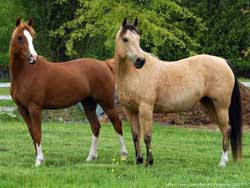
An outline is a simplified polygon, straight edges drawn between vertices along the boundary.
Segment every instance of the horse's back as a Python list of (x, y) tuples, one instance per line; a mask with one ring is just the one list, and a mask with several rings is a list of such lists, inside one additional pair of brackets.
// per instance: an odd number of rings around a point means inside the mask
[(90, 92), (96, 91), (101, 89), (105, 89), (110, 90), (109, 88), (110, 88), (114, 87), (115, 81), (115, 76), (112, 71), (109, 65), (103, 61), (98, 60), (89, 58), (83, 58), (81, 59), (73, 60), (62, 64), (66, 67), (64, 67), (66, 71), (74, 73), (72, 76), (76, 78), (75, 82), (85, 82), (83, 81), (88, 82), (89, 89), (93, 91)]
[(199, 70), (203, 75), (205, 79), (204, 78), (205, 84), (205, 88), (204, 95), (208, 96), (211, 98), (216, 98), (224, 93), (224, 97), (225, 96), (231, 97), (231, 94), (233, 89), (235, 78), (234, 79), (234, 74), (232, 70), (225, 59), (216, 56), (206, 55), (198, 55), (191, 58), (192, 65), (195, 64), (200, 64), (201, 68)]
[(230, 84), (230, 82), (234, 82), (234, 76), (233, 72), (228, 64), (226, 60), (220, 57), (205, 54), (201, 54), (177, 61), (176, 64), (180, 63), (180, 69), (182, 69), (181, 72), (185, 72), (186, 77), (193, 77), (191, 76), (198, 77), (202, 77), (204, 78), (204, 82), (206, 82), (206, 85), (210, 83), (213, 84), (217, 85), (221, 85), (222, 82), (226, 82), (226, 84)]
[[(81, 77), (90, 82), (98, 82), (94, 84), (97, 84), (105, 80), (108, 82), (112, 81), (114, 80), (112, 72), (107, 64), (103, 61), (98, 60), (89, 58), (84, 58), (80, 59), (73, 60), (66, 62), (57, 64), (58, 66), (58, 72), (62, 71), (68, 72), (69, 77), (70, 76), (77, 77)], [(70, 74), (73, 73), (75, 74)]]
[(169, 112), (184, 111), (188, 110), (201, 100), (202, 97), (208, 97), (217, 99), (222, 98), (226, 96), (224, 101), (229, 101), (228, 99), (231, 95), (234, 83), (234, 76), (232, 71), (229, 66), (225, 60), (219, 57), (208, 55), (197, 55), (184, 59), (174, 62), (160, 62), (161, 69), (161, 73), (159, 77), (158, 90), (156, 104), (156, 111), (165, 111)]

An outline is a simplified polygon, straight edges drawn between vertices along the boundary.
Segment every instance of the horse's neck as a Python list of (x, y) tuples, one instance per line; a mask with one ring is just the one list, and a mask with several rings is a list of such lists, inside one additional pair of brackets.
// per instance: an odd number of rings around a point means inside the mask
[(118, 60), (116, 66), (117, 64), (117, 72), (119, 76), (122, 76), (127, 74), (130, 68), (130, 66), (128, 60), (122, 59), (120, 59)]
[(117, 80), (118, 79), (126, 73), (126, 69), (127, 69), (125, 60), (122, 58), (115, 52), (114, 60), (115, 60), (116, 76)]
[(27, 75), (27, 73), (31, 67), (25, 58), (16, 56), (13, 56), (10, 61), (10, 67), (9, 67), (11, 83), (16, 83), (16, 82), (18, 79), (18, 77), (22, 77), (23, 74)]
[(128, 59), (122, 58), (118, 55), (116, 53), (115, 58), (115, 63), (117, 75), (119, 77), (123, 77), (129, 75), (129, 74), (134, 72), (133, 70), (135, 69), (133, 63)]

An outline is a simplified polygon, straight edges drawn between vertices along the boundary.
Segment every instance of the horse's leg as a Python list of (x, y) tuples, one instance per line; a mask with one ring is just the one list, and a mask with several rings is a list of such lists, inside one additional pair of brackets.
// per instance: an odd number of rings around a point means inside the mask
[(228, 109), (226, 108), (222, 108), (219, 104), (219, 103), (214, 102), (208, 98), (203, 98), (201, 101), (202, 104), (205, 108), (208, 114), (218, 125), (221, 131), (223, 137), (222, 142), (223, 149), (222, 151), (221, 160), (219, 165), (224, 167), (225, 166), (227, 161), (228, 161), (229, 141), (229, 135), (230, 131), (228, 123), (229, 118), (228, 115)]
[(136, 159), (136, 164), (142, 164), (143, 162), (143, 158), (141, 153), (140, 140), (141, 137), (139, 136), (141, 135), (140, 131), (138, 115), (138, 112), (133, 111), (124, 107), (123, 110), (130, 123), (132, 135), (134, 144)]
[(152, 135), (152, 131), (153, 113), (153, 109), (154, 107), (155, 106), (144, 103), (139, 106), (139, 120), (140, 126), (144, 127), (143, 128), (144, 134), (144, 141), (146, 145), (147, 157), (146, 165), (152, 165), (153, 163), (153, 158), (151, 146)]
[(36, 147), (35, 145), (33, 136), (32, 131), (32, 125), (30, 116), (28, 111), (23, 107), (19, 105), (18, 106), (18, 110), (21, 115), (23, 118), (29, 130), (30, 135), (32, 139), (35, 149), (36, 152)]
[(97, 157), (97, 142), (99, 135), (100, 128), (100, 124), (97, 117), (96, 112), (96, 107), (97, 105), (95, 101), (91, 98), (88, 98), (83, 101), (82, 100), (82, 104), (84, 108), (86, 116), (90, 124), (92, 132), (92, 141), (91, 146), (89, 152), (89, 154), (86, 160), (86, 161), (90, 161), (96, 159)]
[(218, 120), (216, 110), (214, 105), (212, 101), (213, 100), (211, 100), (207, 97), (205, 98), (204, 98), (200, 101), (204, 108), (205, 112), (206, 113), (210, 116), (209, 117), (217, 123), (218, 123)]
[(114, 107), (110, 108), (105, 108), (105, 106), (102, 106), (104, 110), (104, 111), (107, 115), (113, 126), (115, 130), (118, 135), (118, 137), (120, 145), (121, 151), (120, 149), (121, 156), (121, 160), (126, 160), (128, 154), (125, 144), (123, 136), (122, 127), (122, 123)]
[(36, 150), (36, 160), (35, 164), (36, 166), (40, 166), (44, 161), (44, 156), (42, 151), (41, 140), (41, 135), (42, 137), (41, 130), (41, 108), (37, 106), (33, 105), (30, 107), (29, 108), (29, 112), (31, 120), (32, 128), (31, 127), (31, 132), (33, 140)]
[(226, 108), (216, 107), (217, 117), (218, 121), (217, 122), (222, 133), (223, 138), (222, 142), (222, 146), (223, 150), (222, 151), (221, 160), (219, 164), (220, 166), (225, 167), (226, 163), (229, 159), (228, 152), (229, 154), (229, 135), (230, 135), (229, 120), (228, 109)]

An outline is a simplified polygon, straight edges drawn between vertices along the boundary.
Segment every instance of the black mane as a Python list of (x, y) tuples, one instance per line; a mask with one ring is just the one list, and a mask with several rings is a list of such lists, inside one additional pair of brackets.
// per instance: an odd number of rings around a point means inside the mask
[(120, 34), (121, 36), (125, 34), (127, 30), (134, 31), (139, 35), (139, 33), (137, 29), (138, 28), (131, 24), (125, 24), (127, 25), (123, 26)]

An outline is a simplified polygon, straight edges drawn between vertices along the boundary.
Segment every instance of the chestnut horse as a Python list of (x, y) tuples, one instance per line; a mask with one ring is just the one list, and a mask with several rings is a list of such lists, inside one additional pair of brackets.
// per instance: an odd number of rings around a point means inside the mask
[[(186, 111), (190, 109), (199, 102), (202, 104), (211, 116), (217, 123), (221, 131), (223, 137), (222, 152), (220, 166), (225, 166), (228, 160), (229, 138), (230, 136), (233, 158), (236, 160), (241, 157), (242, 118), (241, 109), (241, 102), (238, 82), (226, 60), (221, 58), (209, 55), (199, 55), (173, 62), (164, 62), (144, 51), (140, 47), (140, 36), (137, 29), (137, 18), (133, 24), (127, 24), (126, 18), (116, 36), (115, 59), (117, 71), (117, 86), (119, 99), (130, 122), (136, 154), (137, 163), (143, 163), (140, 146), (140, 137), (143, 136), (146, 145), (147, 157), (146, 165), (153, 164), (153, 159), (151, 146), (152, 130), (153, 112), (179, 112)], [(231, 129), (228, 126), (230, 121)]]
[(94, 160), (97, 156), (96, 145), (100, 129), (100, 125), (95, 112), (98, 103), (104, 110), (113, 125), (115, 130), (118, 134), (121, 150), (121, 157), (124, 159), (127, 155), (127, 151), (123, 140), (122, 125), (114, 106), (115, 75), (114, 68), (110, 62), (104, 62), (93, 59), (78, 59), (67, 62), (53, 63), (49, 62), (41, 56), (38, 56), (32, 43), (35, 33), (32, 27), (32, 19), (26, 24), (17, 19), (16, 23), (16, 27), (13, 32), (10, 44), (10, 60), (9, 65), (10, 71), (11, 85), (10, 92), (13, 99), (17, 105), (19, 111), (27, 125), (35, 147), (36, 153), (36, 159), (35, 166), (41, 165), (44, 160), (41, 143), (41, 113), (42, 109), (56, 109), (68, 107), (80, 102), (83, 106), (88, 120), (91, 126), (92, 134), (92, 142), (87, 161)]

